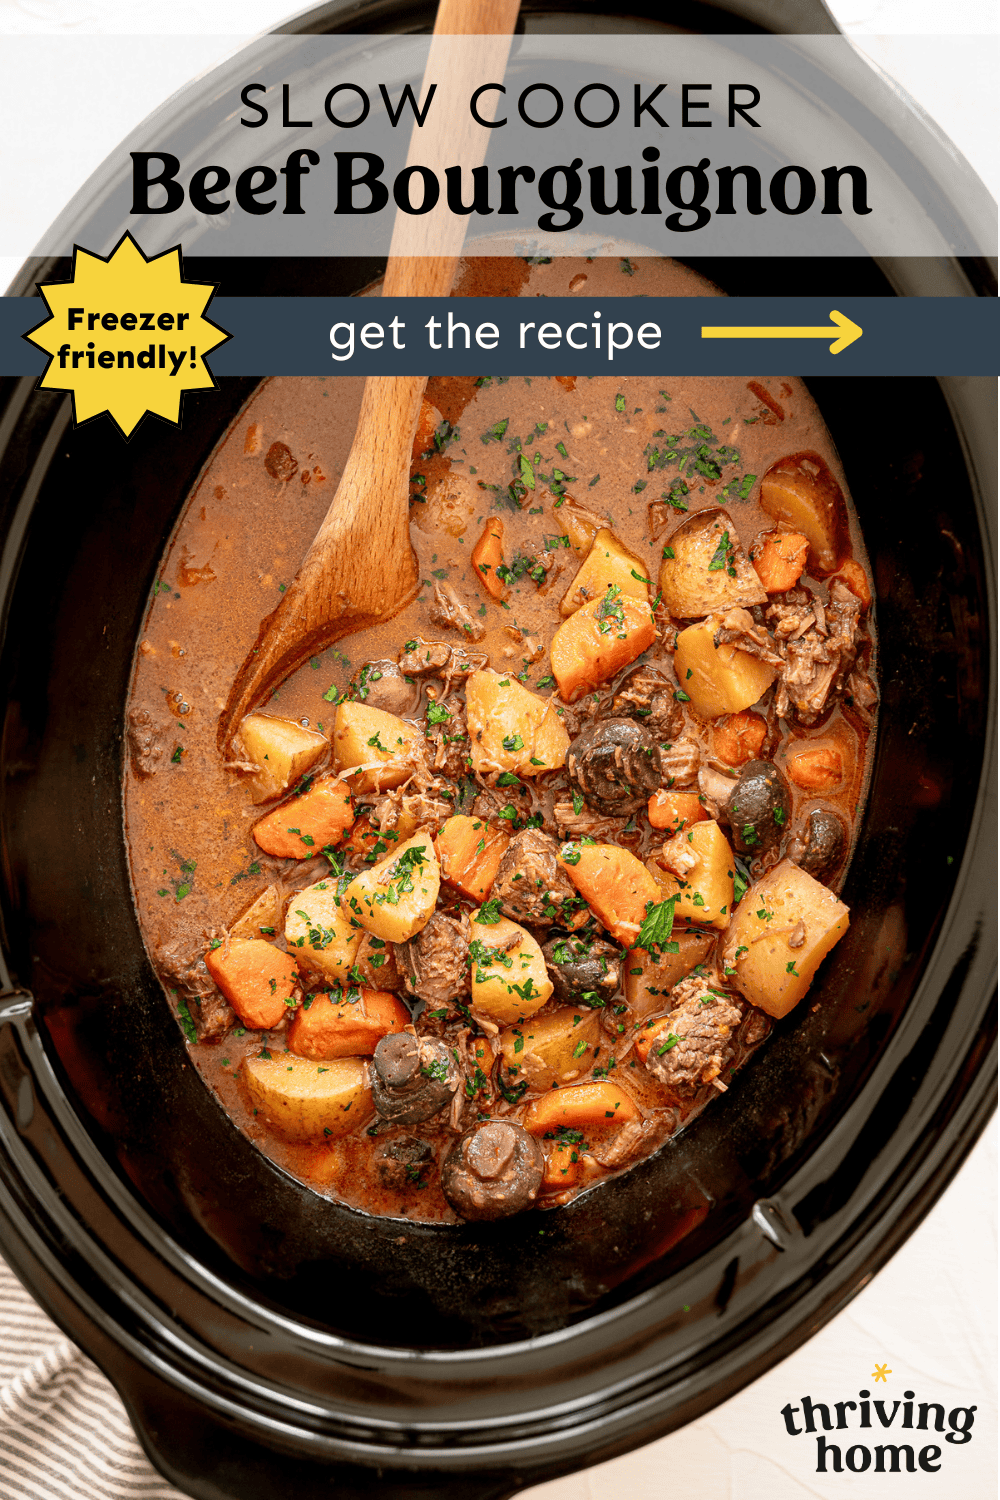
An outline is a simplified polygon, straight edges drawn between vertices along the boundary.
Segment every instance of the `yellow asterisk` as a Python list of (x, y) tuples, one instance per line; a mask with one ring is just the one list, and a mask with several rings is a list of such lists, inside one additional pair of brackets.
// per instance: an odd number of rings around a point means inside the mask
[(887, 1365), (877, 1365), (870, 1378), (875, 1381), (881, 1380), (886, 1381), (888, 1375), (892, 1373), (891, 1369)]

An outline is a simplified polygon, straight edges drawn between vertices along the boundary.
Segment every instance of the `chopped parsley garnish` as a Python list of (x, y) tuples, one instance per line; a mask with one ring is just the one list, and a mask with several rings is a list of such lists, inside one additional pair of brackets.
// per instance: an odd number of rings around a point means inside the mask
[(735, 570), (733, 563), (735, 556), (735, 550), (728, 530), (724, 530), (714, 553), (708, 564), (708, 571), (717, 571), (725, 569), (735, 577)]

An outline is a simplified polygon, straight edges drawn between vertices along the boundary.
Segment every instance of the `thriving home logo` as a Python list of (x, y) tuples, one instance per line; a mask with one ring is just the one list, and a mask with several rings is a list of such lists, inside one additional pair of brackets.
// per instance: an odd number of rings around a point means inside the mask
[[(943, 1403), (918, 1401), (914, 1390), (904, 1390), (902, 1400), (872, 1399), (869, 1389), (861, 1389), (858, 1401), (817, 1402), (807, 1395), (800, 1398), (800, 1405), (786, 1404), (781, 1411), (787, 1433), (793, 1437), (816, 1433), (816, 1473), (894, 1473), (923, 1471), (936, 1474), (941, 1468), (942, 1442), (961, 1445), (971, 1441), (976, 1406), (957, 1407), (946, 1413)], [(893, 1442), (880, 1442), (881, 1430), (895, 1428), (900, 1436), (902, 1432), (942, 1434), (941, 1441), (922, 1443), (919, 1438)], [(845, 1432), (853, 1428), (872, 1430), (874, 1438), (856, 1442), (852, 1434), (834, 1442), (825, 1434)]]

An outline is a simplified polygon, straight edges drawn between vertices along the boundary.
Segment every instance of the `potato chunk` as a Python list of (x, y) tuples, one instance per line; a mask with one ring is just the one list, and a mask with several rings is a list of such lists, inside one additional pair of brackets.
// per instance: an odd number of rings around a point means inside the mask
[(714, 821), (703, 821), (678, 835), (670, 843), (678, 846), (682, 855), (692, 858), (692, 864), (679, 878), (654, 860), (650, 862), (649, 869), (661, 883), (660, 901), (676, 895), (675, 917), (723, 928), (729, 924), (733, 904), (735, 863), (732, 851), (718, 823)]
[(715, 508), (694, 514), (669, 537), (660, 571), (659, 584), (665, 606), (674, 618), (696, 618), (736, 607), (767, 603), (767, 595), (741, 544), (734, 522), (725, 510)]
[(590, 550), (595, 538), (604, 527), (605, 523), (600, 517), (582, 507), (575, 504), (571, 497), (567, 496), (566, 503), (555, 512), (556, 518), (561, 529), (568, 539), (569, 545), (581, 560), (585, 559)]
[(805, 995), (821, 961), (845, 933), (849, 924), (849, 909), (827, 888), (786, 858), (751, 887), (741, 901), (726, 941), (725, 962), (727, 974), (750, 1002), (777, 1019), (785, 1016)]
[(310, 1142), (341, 1138), (366, 1124), (374, 1112), (366, 1065), (361, 1058), (347, 1058), (321, 1063), (283, 1053), (279, 1055), (259, 1056), (247, 1059), (242, 1071), (251, 1105), (264, 1120), (292, 1140)]
[(648, 603), (626, 595), (615, 593), (613, 585), (602, 598), (580, 607), (557, 630), (550, 647), (551, 666), (563, 698), (568, 702), (599, 686), (646, 650), (656, 639), (655, 625)]
[(230, 938), (259, 939), (273, 940), (280, 925), (281, 909), (282, 905), (279, 887), (274, 884), (268, 886), (240, 916), (230, 929)]
[(540, 946), (525, 928), (505, 918), (493, 923), (482, 922), (473, 915), (470, 940), (472, 1008), (500, 1024), (511, 1024), (534, 1015), (551, 996), (553, 989)]
[(404, 943), (425, 926), (433, 913), (439, 892), (440, 868), (430, 833), (420, 833), (398, 846), (377, 865), (357, 876), (346, 888), (342, 896), (342, 909), (363, 928), (386, 941)]
[(667, 1009), (669, 1004), (666, 998), (671, 988), (706, 958), (717, 937), (717, 932), (683, 928), (674, 925), (669, 946), (675, 945), (679, 951), (658, 953), (636, 948), (626, 954), (624, 985), (627, 1003), (636, 1018), (642, 1018)]
[(294, 721), (257, 713), (249, 715), (241, 724), (240, 735), (248, 760), (259, 768), (250, 780), (254, 802), (262, 802), (280, 794), (296, 783), (322, 755), (329, 743), (325, 736)]
[(531, 1088), (545, 1089), (570, 1081), (588, 1070), (593, 1062), (595, 1049), (601, 1042), (601, 1012), (582, 1005), (565, 1007), (549, 1015), (509, 1027), (501, 1034), (500, 1043), (507, 1077), (512, 1083), (527, 1080)]
[(714, 636), (720, 625), (719, 619), (710, 617), (701, 623), (689, 627), (678, 634), (674, 659), (674, 669), (682, 691), (686, 692), (696, 712), (703, 718), (714, 718), (727, 713), (737, 713), (757, 702), (776, 677), (776, 669), (748, 653), (728, 644), (715, 644)]
[(570, 738), (551, 702), (529, 691), (510, 674), (503, 675), (487, 668), (472, 672), (466, 683), (467, 718), (473, 767), (476, 772), (506, 771), (529, 777), (564, 765)]
[(329, 878), (293, 894), (286, 916), (285, 937), (290, 950), (301, 964), (320, 973), (325, 979), (335, 982), (346, 982), (362, 937), (362, 928), (351, 921), (349, 913), (338, 900), (336, 880)]
[[(395, 715), (360, 702), (344, 701), (338, 707), (334, 730), (333, 745), (337, 769), (355, 795), (365, 792), (391, 789), (399, 785), (411, 775), (420, 752), (418, 729)], [(353, 769), (364, 766), (364, 770)]]
[(604, 597), (609, 586), (617, 586), (623, 594), (648, 603), (648, 580), (645, 567), (633, 554), (628, 551), (610, 529), (602, 528), (595, 537), (592, 546), (560, 606), (560, 614), (566, 619), (585, 603)]
[(782, 458), (769, 468), (761, 481), (760, 506), (767, 514), (808, 539), (811, 571), (826, 574), (836, 569), (846, 524), (846, 510), (843, 494), (837, 481), (820, 455), (810, 451), (801, 451)]

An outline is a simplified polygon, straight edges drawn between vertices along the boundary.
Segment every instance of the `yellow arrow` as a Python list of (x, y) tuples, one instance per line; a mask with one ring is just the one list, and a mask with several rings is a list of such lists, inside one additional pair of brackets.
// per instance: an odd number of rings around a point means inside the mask
[(862, 336), (863, 330), (851, 320), (837, 310), (830, 310), (831, 325), (822, 326), (746, 326), (738, 327), (716, 326), (702, 326), (701, 338), (731, 339), (738, 338), (774, 338), (779, 339), (824, 338), (833, 339), (829, 353), (836, 355)]

